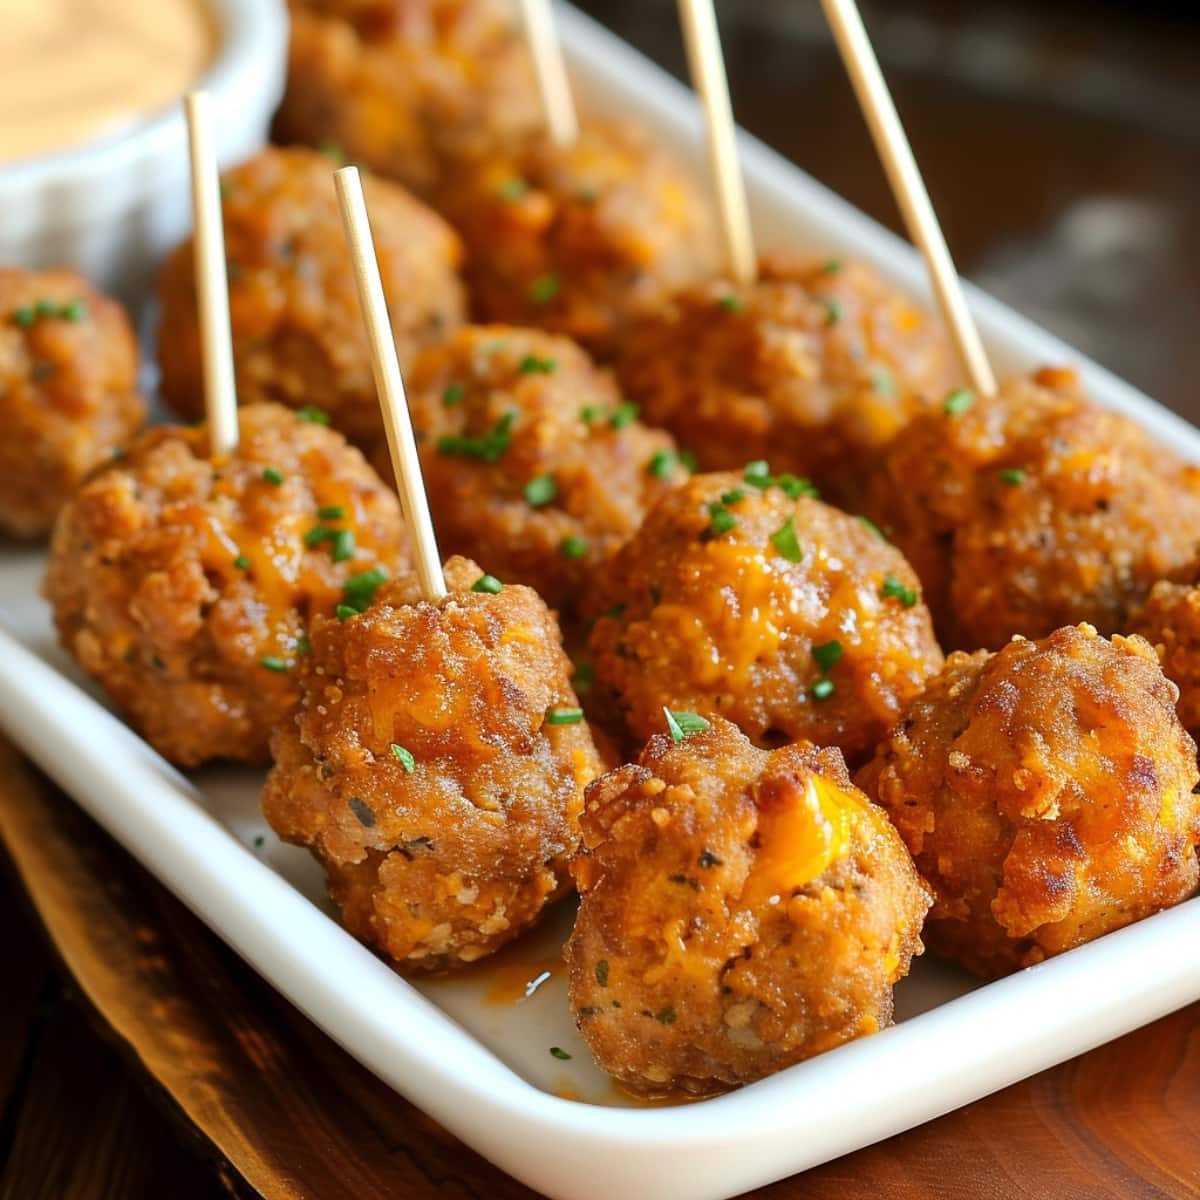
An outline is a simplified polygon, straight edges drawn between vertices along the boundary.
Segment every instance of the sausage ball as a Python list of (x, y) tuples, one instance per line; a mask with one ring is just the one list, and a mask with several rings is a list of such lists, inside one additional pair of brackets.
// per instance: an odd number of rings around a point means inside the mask
[(52, 606), (62, 644), (161, 754), (183, 767), (217, 759), (265, 762), (271, 730), (294, 711), (299, 699), (298, 666), (308, 651), (308, 625), (315, 616), (358, 601), (379, 574), (407, 564), (398, 501), (357, 452), (336, 433), (274, 404), (240, 409), (241, 442), (232, 455), (213, 460), (205, 428), (156, 427), (131, 442), (126, 455), (88, 480), (62, 512), (54, 533), (44, 591)]
[(706, 469), (727, 469), (755, 459), (770, 458), (775, 467), (811, 477), (829, 494), (848, 500), (859, 494), (869, 460), (892, 435), (933, 400), (940, 401), (954, 381), (953, 361), (946, 339), (928, 314), (882, 282), (869, 268), (857, 264), (774, 256), (762, 261), (757, 282), (741, 287), (719, 280), (704, 281), (678, 294), (668, 306), (635, 327), (620, 365), (620, 382), (627, 396), (640, 403), (648, 420), (672, 431)]
[(329, 147), (430, 199), (454, 182), (457, 165), (541, 130), (543, 117), (535, 79), (514, 4), (501, 0), (307, 0), (292, 4), (287, 89), (275, 123), (277, 140)]
[[(423, 471), (441, 546), (474, 559), (503, 580), (534, 586), (549, 605), (572, 613), (590, 575), (638, 528), (649, 505), (686, 476), (669, 434), (646, 428), (636, 418), (636, 408), (623, 403), (608, 374), (597, 369), (585, 353), (567, 339), (505, 326), (464, 327), (447, 344), (423, 352), (407, 382), (413, 420), (420, 439)], [(376, 458), (382, 473), (387, 449), (382, 444)]]
[(524, 931), (567, 886), (567, 861), (577, 847), (584, 788), (602, 769), (569, 680), (570, 669), (553, 616), (533, 590), (517, 585), (494, 587), (477, 565), (457, 557), (446, 564), (447, 597), (434, 603), (422, 601), (412, 579), (385, 584), (364, 614), (316, 620), (312, 630), (312, 654), (301, 670), (303, 701), (296, 721), (281, 726), (273, 742), (275, 761), (262, 799), (266, 817), (283, 839), (309, 847), (325, 867), (330, 890), (348, 930), (410, 972), (445, 970), (477, 960)]
[(602, 1067), (633, 1092), (702, 1091), (750, 1082), (885, 1026), (892, 1020), (892, 986), (908, 973), (912, 957), (922, 952), (919, 929), (931, 899), (887, 816), (852, 785), (839, 751), (800, 744), (768, 752), (754, 747), (734, 726), (716, 717), (708, 727), (677, 741), (661, 732), (650, 740), (637, 763), (606, 774), (588, 789), (582, 823), (584, 848), (572, 865), (582, 904), (565, 953), (570, 967), (570, 1003), (580, 1031)]
[(1130, 631), (1143, 637), (1155, 647), (1165, 675), (1179, 688), (1177, 711), (1183, 725), (1194, 738), (1200, 735), (1200, 586), (1161, 581), (1152, 588), (1144, 605), (1135, 613)]
[(0, 268), (0, 416), (6, 433), (0, 445), (0, 532), (25, 539), (48, 534), (58, 511), (94, 466), (109, 459), (145, 421), (145, 407), (136, 386), (138, 363), (135, 338), (123, 309), (73, 271)]
[(632, 736), (642, 741), (662, 727), (663, 707), (725, 716), (761, 746), (803, 739), (839, 747), (852, 762), (869, 753), (901, 709), (943, 664), (916, 576), (899, 552), (864, 523), (807, 495), (796, 477), (767, 475), (764, 463), (754, 463), (743, 473), (702, 474), (667, 494), (650, 511), (639, 531), (597, 575), (594, 600), (599, 617), (591, 637), (596, 687), (623, 717)]
[[(354, 442), (370, 441), (382, 430), (365, 331), (334, 188), (333, 166), (325, 155), (304, 149), (269, 148), (224, 176), (222, 204), (227, 255), (234, 356), (240, 402), (276, 401), (298, 409), (313, 404), (328, 412), (335, 426)], [(462, 255), (457, 238), (439, 217), (395, 185), (367, 177), (364, 181), (377, 255), (401, 362), (407, 367), (418, 350), (447, 336), (463, 319), (463, 292), (456, 273)], [(194, 282), (192, 243), (188, 240), (167, 259), (159, 286), (163, 311), (158, 346), (164, 397), (179, 414), (193, 418), (203, 413), (203, 378)]]
[(921, 576), (943, 645), (957, 649), (998, 648), (1016, 634), (1039, 638), (1068, 623), (1091, 622), (1105, 635), (1122, 629), (1155, 581), (1188, 569), (1200, 540), (1200, 468), (1186, 466), (1127, 417), (1091, 406), (1083, 399), (1074, 370), (1044, 369), (1031, 377), (1007, 381), (993, 400), (974, 399), (965, 389), (950, 394), (939, 410), (917, 418), (892, 441), (869, 487), (866, 510), (890, 534)]
[(929, 946), (983, 976), (996, 976), (1043, 960), (1186, 899), (1197, 890), (1200, 823), (1196, 746), (1175, 715), (1176, 688), (1163, 676), (1151, 647), (1139, 637), (1104, 639), (1089, 625), (1062, 628), (1040, 641), (1014, 640), (997, 653), (952, 654), (943, 671), (910, 706), (857, 781), (888, 812), (937, 897), (924, 933)]
[(467, 277), (477, 315), (482, 319), (543, 328), (572, 337), (602, 359), (612, 358), (634, 323), (666, 302), (672, 292), (711, 273), (717, 264), (710, 208), (696, 184), (663, 145), (631, 125), (584, 123), (574, 144), (561, 147), (544, 138), (530, 139), (509, 153), (491, 157), (456, 177), (441, 203), (444, 212), (463, 237), (468, 249)]

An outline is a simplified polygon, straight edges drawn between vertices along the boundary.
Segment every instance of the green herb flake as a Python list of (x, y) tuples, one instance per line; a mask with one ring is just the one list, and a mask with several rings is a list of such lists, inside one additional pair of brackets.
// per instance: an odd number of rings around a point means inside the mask
[(344, 622), (348, 619), (359, 614), (359, 609), (348, 604), (340, 603), (335, 607), (335, 615), (340, 622)]
[(1024, 482), (1027, 477), (1026, 471), (1020, 468), (1005, 468), (999, 472), (1000, 480), (1005, 484), (1011, 486), (1018, 486)]
[(542, 357), (532, 354), (527, 354), (520, 360), (517, 371), (521, 374), (551, 374), (555, 372), (557, 365), (556, 359), (548, 357)]
[(676, 1011), (671, 1007), (665, 1007), (655, 1014), (655, 1019), (665, 1025), (674, 1024), (677, 1019)]
[(591, 664), (583, 663), (576, 667), (571, 677), (571, 684), (577, 694), (586, 694), (592, 687), (595, 675), (594, 668)]
[(81, 299), (75, 299), (60, 307), (57, 314), (61, 319), (73, 323), (80, 322), (87, 314), (87, 306)]
[(318, 150), (335, 164), (340, 167), (345, 164), (345, 155), (341, 146), (336, 142), (329, 139), (321, 141), (318, 145)]
[(809, 480), (789, 473), (787, 473), (773, 478), (772, 483), (780, 488), (788, 498), (795, 500), (805, 497), (810, 497), (816, 499), (820, 498), (820, 492)]
[(555, 708), (547, 711), (544, 718), (544, 724), (554, 726), (578, 725), (583, 719), (582, 708)]
[(318, 508), (317, 513), (318, 517), (322, 520), (337, 521), (344, 520), (346, 515), (345, 509), (341, 506), (324, 506)]
[(580, 419), (586, 424), (591, 425), (603, 415), (603, 409), (597, 405), (585, 405), (580, 410)]
[(35, 307), (31, 305), (26, 305), (18, 308), (13, 312), (12, 317), (13, 322), (18, 326), (22, 328), (28, 328), (33, 324), (37, 317), (37, 313)]
[(887, 538), (879, 527), (869, 518), (862, 514), (858, 514), (855, 519), (878, 539), (886, 542)]
[(568, 1061), (572, 1059), (572, 1055), (558, 1046), (550, 1046), (549, 1051), (550, 1055), (556, 1059), (564, 1061)]
[(651, 458), (647, 468), (650, 475), (655, 478), (662, 480), (667, 480), (672, 476), (677, 460), (677, 456), (672, 450), (660, 449)]
[(344, 605), (351, 608), (356, 612), (364, 612), (370, 606), (378, 589), (389, 578), (386, 570), (378, 566), (351, 576), (343, 584)]
[(35, 302), (34, 310), (36, 318), (49, 318), (55, 316), (58, 312), (58, 307), (53, 301), (43, 298)]
[(811, 694), (814, 700), (819, 701), (823, 701), (828, 699), (836, 692), (836, 686), (833, 680), (826, 678), (822, 678), (815, 681), (811, 688)]
[(843, 262), (837, 258), (826, 261), (822, 268), (823, 273), (827, 275), (835, 275), (841, 272), (843, 268)]
[(740, 296), (730, 293), (720, 297), (717, 302), (720, 308), (727, 312), (732, 313), (741, 312), (744, 308), (744, 302)]
[(298, 656), (305, 657), (311, 655), (311, 642), (307, 635), (302, 633), (297, 637), (295, 645), (295, 651)]
[(279, 486), (283, 484), (285, 480), (284, 475), (279, 471), (271, 466), (263, 469), (261, 477), (266, 482), (274, 486)]
[(823, 301), (826, 312), (826, 318), (825, 322), (827, 326), (832, 326), (837, 324), (842, 320), (844, 313), (843, 306), (840, 300), (835, 297), (828, 297)]
[(414, 755), (406, 748), (396, 743), (390, 743), (390, 751), (393, 757), (399, 762), (406, 773), (411, 773), (415, 770), (416, 762)]
[(738, 519), (721, 501), (714, 501), (706, 505), (710, 520), (709, 524), (702, 534), (702, 538), (711, 539), (731, 531), (738, 523)]
[(673, 711), (664, 706), (663, 710), (668, 730), (674, 743), (679, 744), (687, 737), (710, 727), (709, 721), (696, 713), (685, 711)]
[(624, 614), (627, 607), (623, 604), (617, 604), (612, 606), (604, 612), (603, 616), (610, 619), (620, 619)]
[(570, 535), (561, 540), (558, 546), (558, 551), (561, 556), (570, 560), (580, 560), (586, 557), (588, 553), (588, 544), (584, 538), (576, 535)]
[(839, 661), (843, 654), (843, 646), (837, 639), (813, 646), (811, 654), (823, 673), (828, 673), (835, 664)]
[(637, 404), (630, 402), (623, 402), (608, 417), (609, 424), (612, 428), (618, 430), (624, 428), (637, 419), (640, 409)]
[(732, 489), (721, 494), (720, 499), (721, 504), (727, 506), (731, 506), (735, 505), (744, 499), (746, 494), (742, 489)]
[(682, 465), (692, 474), (698, 473), (699, 468), (699, 464), (695, 455), (691, 450), (684, 448), (679, 451), (679, 459)]
[(558, 293), (561, 287), (561, 279), (556, 273), (547, 273), (535, 279), (529, 288), (528, 295), (531, 302), (535, 304), (542, 305), (549, 303)]
[(531, 479), (525, 486), (523, 492), (524, 498), (529, 505), (535, 508), (543, 507), (553, 501), (557, 494), (557, 487), (553, 475), (545, 474)]
[(267, 656), (260, 659), (260, 665), (270, 671), (278, 673), (286, 672), (289, 668), (289, 664), (284, 658), (276, 656)]
[(325, 411), (315, 405), (307, 404), (297, 410), (297, 415), (300, 420), (310, 423), (325, 426), (330, 425), (330, 417)]
[(917, 594), (915, 590), (908, 587), (892, 575), (888, 575), (883, 580), (880, 591), (881, 597), (898, 599), (904, 607), (913, 607), (917, 602)]
[(479, 577), (471, 587), (472, 592), (488, 594), (497, 594), (501, 592), (503, 588), (502, 582), (496, 577), (490, 574), (485, 573)]
[(802, 558), (802, 551), (795, 528), (793, 519), (790, 515), (786, 522), (770, 536), (770, 541), (779, 555), (791, 563), (799, 563)]
[(315, 546), (324, 541), (331, 540), (335, 535), (335, 531), (321, 525), (317, 525), (306, 532), (303, 536), (303, 541), (306, 546), (311, 547)]
[(609, 978), (610, 968), (609, 961), (602, 959), (596, 963), (595, 970), (595, 977), (597, 982), (600, 987), (607, 987)]
[(524, 197), (529, 192), (529, 185), (525, 180), (519, 177), (511, 177), (500, 184), (496, 193), (503, 199), (509, 201), (515, 201)]
[(342, 529), (335, 532), (331, 540), (332, 547), (331, 552), (332, 560), (336, 563), (350, 560), (355, 556), (356, 544), (354, 532), (350, 529)]
[(236, 569), (244, 571), (248, 570), (251, 565), (249, 557), (243, 553), (236, 556), (233, 560), (233, 565)]
[(946, 415), (959, 415), (968, 410), (974, 402), (974, 395), (969, 389), (961, 388), (952, 391), (948, 394), (943, 403), (943, 410)]
[(446, 386), (442, 393), (441, 401), (444, 407), (454, 407), (461, 403), (465, 397), (466, 389), (464, 384), (460, 382), (452, 382)]
[(746, 465), (743, 472), (743, 478), (744, 482), (756, 488), (763, 490), (769, 487), (772, 481), (769, 464), (766, 460), (754, 460)]
[(498, 462), (508, 450), (511, 443), (511, 432), (516, 419), (516, 413), (511, 411), (504, 415), (488, 433), (478, 436), (444, 436), (437, 443), (437, 450), (441, 455), (475, 458), (490, 464)]

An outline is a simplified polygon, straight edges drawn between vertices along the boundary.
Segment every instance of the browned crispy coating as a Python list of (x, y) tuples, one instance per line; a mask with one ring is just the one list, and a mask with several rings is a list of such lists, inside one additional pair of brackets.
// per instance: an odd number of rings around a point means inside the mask
[(1200, 536), (1200, 468), (1186, 466), (1127, 417), (1091, 406), (1082, 397), (1074, 371), (1046, 368), (1032, 377), (1009, 380), (994, 400), (974, 400), (965, 410), (937, 411), (915, 419), (890, 445), (868, 491), (867, 512), (893, 537), (920, 575), (943, 644), (957, 649), (998, 648), (1015, 634), (1040, 638), (1062, 625), (1087, 621), (1106, 634), (1126, 628), (1130, 614), (1156, 580), (1176, 574), (1191, 564)]
[(633, 736), (641, 741), (663, 728), (663, 707), (725, 716), (761, 745), (804, 739), (840, 747), (852, 762), (869, 753), (902, 708), (943, 663), (914, 573), (899, 553), (862, 522), (806, 495), (793, 500), (779, 484), (760, 489), (731, 472), (698, 475), (657, 502), (638, 532), (597, 575), (593, 604), (600, 615), (591, 638), (597, 686), (623, 715)]
[(398, 502), (356, 451), (334, 432), (273, 404), (240, 409), (241, 442), (233, 455), (213, 461), (204, 428), (156, 427), (135, 438), (125, 457), (92, 477), (62, 512), (54, 534), (44, 592), (51, 603), (62, 643), (161, 754), (185, 767), (216, 758), (265, 762), (271, 728), (291, 714), (300, 698), (297, 671), (310, 621), (341, 603), (347, 579), (378, 566), (392, 571), (407, 563)]
[(1134, 615), (1129, 632), (1140, 635), (1156, 647), (1164, 674), (1179, 688), (1177, 711), (1182, 723), (1193, 737), (1200, 736), (1200, 585), (1159, 581), (1151, 590), (1145, 603)]
[(505, 0), (376, 0), (342, 2), (292, 3), (287, 90), (274, 127), (277, 140), (329, 147), (430, 199), (456, 182), (458, 164), (541, 130), (543, 117), (525, 41), (516, 19), (516, 6)]
[[(357, 443), (374, 439), (381, 427), (365, 332), (334, 188), (332, 163), (324, 154), (297, 148), (269, 148), (224, 175), (222, 205), (229, 275), (231, 319), (240, 402), (274, 401), (298, 408), (311, 404), (326, 410), (339, 430)], [(407, 367), (419, 349), (448, 335), (463, 318), (463, 290), (455, 272), (461, 261), (461, 246), (449, 227), (433, 212), (393, 184), (367, 177), (364, 184), (376, 251), (401, 363)], [(195, 418), (203, 412), (202, 371), (194, 287), (193, 248), (189, 239), (168, 258), (159, 282), (163, 312), (158, 344), (164, 397), (179, 414)]]
[(145, 406), (137, 391), (137, 351), (133, 333), (123, 309), (71, 270), (32, 271), (0, 267), (0, 415), (5, 433), (0, 443), (0, 532), (27, 539), (48, 534), (58, 511), (93, 467), (111, 457), (145, 420)]
[(567, 948), (571, 1005), (580, 1030), (602, 1067), (632, 1090), (652, 1093), (678, 1089), (704, 1091), (754, 1080), (891, 1023), (893, 985), (908, 972), (912, 955), (921, 953), (920, 929), (930, 898), (886, 815), (852, 785), (839, 752), (799, 744), (768, 752), (754, 748), (735, 727), (719, 719), (677, 746), (663, 733), (651, 739), (637, 763), (607, 774), (588, 789), (583, 822), (584, 849), (572, 867), (581, 896), (579, 916)]
[(706, 470), (728, 469), (756, 459), (770, 459), (775, 467), (811, 477), (828, 494), (847, 503), (860, 493), (867, 464), (880, 447), (913, 416), (942, 399), (955, 379), (952, 355), (936, 321), (862, 265), (776, 254), (761, 261), (758, 282), (740, 287), (718, 279), (696, 284), (634, 328), (620, 366), (620, 382), (629, 398), (641, 404), (647, 420), (670, 430)]
[[(314, 621), (311, 654), (299, 675), (304, 697), (297, 720), (280, 727), (272, 745), (275, 762), (262, 799), (266, 817), (282, 838), (310, 848), (326, 868), (331, 894), (349, 931), (410, 971), (444, 970), (480, 959), (523, 931), (567, 885), (567, 861), (578, 845), (583, 789), (602, 769), (585, 722), (554, 723), (578, 708), (556, 622), (535, 591), (511, 584), (495, 595), (472, 591), (482, 569), (462, 558), (445, 565), (449, 595), (437, 603), (423, 602), (411, 577), (386, 584), (363, 615)], [(412, 755), (409, 770), (400, 750)]]
[[(447, 344), (423, 352), (407, 381), (413, 419), (420, 440), (422, 464), (440, 544), (445, 551), (471, 557), (501, 579), (535, 587), (550, 606), (572, 612), (590, 575), (639, 527), (648, 505), (686, 476), (669, 435), (643, 426), (623, 403), (607, 372), (599, 370), (573, 342), (536, 331), (502, 326), (463, 327)], [(383, 474), (387, 446), (381, 446), (375, 458)]]
[(1151, 647), (1140, 638), (1103, 638), (1089, 625), (1062, 628), (1040, 641), (1013, 640), (997, 653), (951, 654), (943, 671), (909, 707), (857, 782), (887, 810), (937, 897), (924, 932), (928, 946), (986, 977), (1043, 960), (1186, 899), (1197, 890), (1200, 811), (1195, 745), (1175, 716), (1176, 688), (1163, 676)]
[(663, 145), (630, 124), (584, 122), (579, 137), (566, 148), (537, 137), (462, 170), (439, 201), (468, 247), (467, 279), (479, 319), (540, 327), (574, 338), (603, 360), (614, 356), (635, 322), (662, 305), (674, 290), (709, 275), (716, 265), (710, 209), (695, 182)]

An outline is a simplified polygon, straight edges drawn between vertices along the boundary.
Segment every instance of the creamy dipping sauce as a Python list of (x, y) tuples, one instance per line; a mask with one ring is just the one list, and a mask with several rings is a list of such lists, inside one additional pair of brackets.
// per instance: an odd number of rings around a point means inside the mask
[(198, 79), (214, 58), (219, 40), (213, 16), (204, 0), (0, 0), (0, 164), (65, 150), (116, 132), (168, 106)]

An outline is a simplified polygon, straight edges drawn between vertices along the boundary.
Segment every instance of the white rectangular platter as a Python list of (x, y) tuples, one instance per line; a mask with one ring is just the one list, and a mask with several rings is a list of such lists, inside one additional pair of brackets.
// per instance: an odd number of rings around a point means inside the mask
[[(43, 554), (9, 550), (0, 560), (0, 726), (55, 780), (259, 972), (361, 1062), (497, 1165), (555, 1200), (718, 1200), (804, 1169), (923, 1122), (1200, 998), (1200, 899), (997, 983), (979, 987), (955, 970), (925, 958), (897, 990), (897, 1025), (731, 1094), (684, 1107), (634, 1106), (594, 1069), (570, 1022), (558, 952), (572, 913), (566, 906), (541, 930), (466, 978), (411, 986), (341, 930), (329, 915), (319, 874), (305, 853), (277, 843), (258, 815), (259, 774), (230, 770), (181, 776), (101, 706), (54, 645), (47, 610), (37, 596)], [(743, 158), (760, 241), (867, 259), (898, 287), (925, 296), (922, 266), (909, 248), (748, 136)], [(559, 18), (577, 87), (595, 107), (637, 115), (698, 166), (702, 163), (701, 120), (688, 93), (628, 46), (567, 7)], [(1002, 306), (972, 290), (970, 300), (996, 364), (1004, 371), (1050, 362), (1078, 362), (1094, 400), (1133, 415), (1165, 442), (1200, 462), (1200, 432)], [(549, 1055), (551, 1045), (567, 1051), (569, 1061)]]

